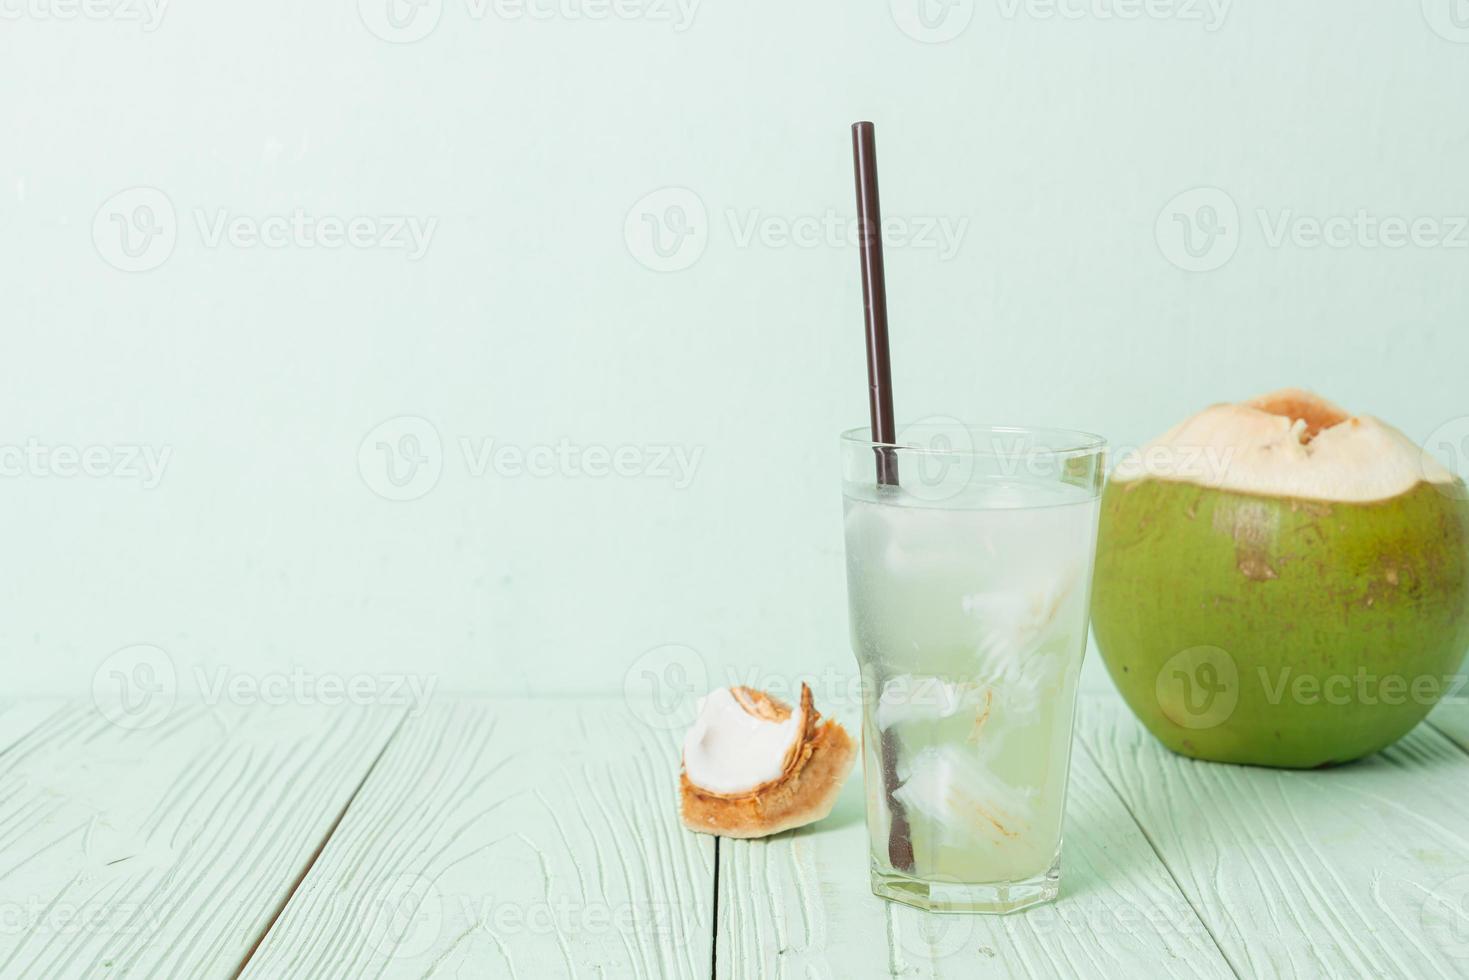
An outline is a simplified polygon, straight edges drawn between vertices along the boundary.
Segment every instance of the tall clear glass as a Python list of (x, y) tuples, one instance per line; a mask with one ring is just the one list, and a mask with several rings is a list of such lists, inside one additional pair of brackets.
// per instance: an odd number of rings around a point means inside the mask
[(934, 911), (1005, 913), (1054, 899), (1059, 892), (1062, 825), (1078, 679), (1085, 646), (1105, 441), (1094, 435), (1064, 430), (984, 427), (934, 421), (905, 428), (894, 445), (873, 444), (865, 428), (844, 433), (841, 442), (851, 643), (861, 671), (863, 688), (863, 755), (873, 890), (879, 896)]

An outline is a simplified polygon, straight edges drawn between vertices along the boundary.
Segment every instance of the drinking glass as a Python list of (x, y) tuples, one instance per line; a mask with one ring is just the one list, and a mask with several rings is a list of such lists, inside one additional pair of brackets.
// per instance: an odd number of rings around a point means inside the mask
[(930, 422), (905, 428), (893, 444), (874, 444), (865, 428), (841, 435), (850, 633), (863, 687), (863, 756), (873, 893), (932, 911), (1006, 913), (1053, 899), (1059, 892), (1062, 825), (1078, 679), (1087, 637), (1089, 600), (1105, 448), (1104, 439), (1084, 432)]

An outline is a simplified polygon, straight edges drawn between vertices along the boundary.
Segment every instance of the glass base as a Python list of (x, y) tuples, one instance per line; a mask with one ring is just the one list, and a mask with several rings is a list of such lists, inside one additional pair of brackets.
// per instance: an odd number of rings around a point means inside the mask
[(873, 867), (871, 871), (872, 892), (878, 897), (935, 913), (963, 913), (1006, 914), (1054, 901), (1059, 895), (1060, 872), (1059, 861), (1043, 874), (1024, 880), (976, 884), (921, 879)]

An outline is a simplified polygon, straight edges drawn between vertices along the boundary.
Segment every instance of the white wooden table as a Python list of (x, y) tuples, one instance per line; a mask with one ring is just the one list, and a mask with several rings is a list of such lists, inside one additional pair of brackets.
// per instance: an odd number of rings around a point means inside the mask
[(1063, 897), (1057, 904), (1010, 917), (929, 916), (873, 898), (867, 890), (859, 772), (827, 821), (761, 842), (718, 840), (685, 832), (676, 818), (677, 733), (649, 729), (620, 700), (439, 700), (415, 716), (393, 708), (177, 707), (158, 725), (137, 731), (110, 725), (90, 703), (16, 702), (0, 705), (0, 977), (588, 977), (1179, 977), (1469, 977), (1469, 706), (1446, 706), (1395, 748), (1356, 765), (1320, 772), (1279, 772), (1190, 762), (1160, 749), (1113, 697), (1086, 697), (1081, 708), (1065, 845)]

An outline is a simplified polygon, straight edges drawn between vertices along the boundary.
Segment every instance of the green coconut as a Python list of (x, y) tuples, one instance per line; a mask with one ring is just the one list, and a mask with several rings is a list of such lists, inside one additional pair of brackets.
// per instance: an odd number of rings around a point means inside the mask
[(1145, 726), (1170, 749), (1193, 758), (1303, 769), (1341, 763), (1384, 748), (1411, 730), (1444, 695), (1467, 694), (1461, 669), (1469, 642), (1469, 507), (1464, 484), (1395, 429), (1369, 416), (1355, 417), (1308, 393), (1288, 389), (1240, 405), (1213, 405), (1119, 463), (1103, 495), (1092, 616), (1098, 648), (1121, 694)]

